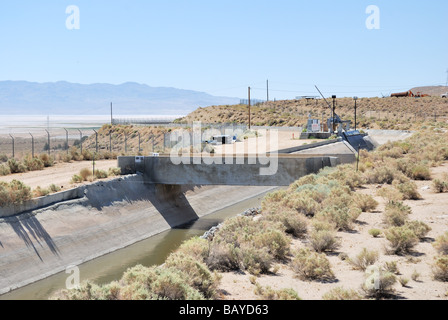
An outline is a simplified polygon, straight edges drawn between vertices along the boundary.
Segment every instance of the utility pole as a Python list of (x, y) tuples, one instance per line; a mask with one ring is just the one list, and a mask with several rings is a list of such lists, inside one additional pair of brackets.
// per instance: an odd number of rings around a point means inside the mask
[(67, 155), (69, 152), (69, 143), (68, 134), (68, 130), (64, 128), (64, 129), (66, 132), (66, 145)]
[(267, 102), (269, 102), (269, 80), (267, 80)]
[(111, 125), (113, 125), (113, 105), (112, 101), (110, 105), (111, 113)]
[(251, 128), (251, 89), (249, 86), (248, 91), (248, 101), (249, 117), (249, 131)]
[(447, 74), (446, 88), (447, 86), (448, 88), (448, 68), (446, 72)]

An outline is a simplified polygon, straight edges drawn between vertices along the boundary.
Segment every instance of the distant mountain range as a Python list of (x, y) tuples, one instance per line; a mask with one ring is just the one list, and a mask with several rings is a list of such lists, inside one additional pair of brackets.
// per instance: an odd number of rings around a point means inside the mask
[(110, 113), (110, 105), (112, 101), (114, 114), (121, 115), (185, 115), (200, 107), (205, 107), (213, 105), (239, 104), (239, 98), (219, 97), (202, 92), (165, 87), (151, 87), (147, 85), (130, 82), (119, 85), (105, 84), (78, 84), (66, 82), (44, 83), (38, 83), (22, 81), (0, 81), (0, 114), (7, 115), (101, 115)]

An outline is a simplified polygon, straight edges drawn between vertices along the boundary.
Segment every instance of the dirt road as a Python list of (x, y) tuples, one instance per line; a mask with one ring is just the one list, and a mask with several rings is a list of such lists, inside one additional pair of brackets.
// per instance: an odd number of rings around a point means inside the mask
[[(35, 171), (0, 177), (0, 181), (9, 182), (13, 180), (17, 180), (21, 181), (33, 189), (37, 188), (39, 186), (42, 188), (47, 188), (52, 184), (54, 184), (62, 189), (68, 189), (76, 185), (71, 184), (71, 179), (74, 174), (78, 174), (84, 168), (93, 169), (92, 161), (79, 161), (81, 162), (63, 163), (59, 163), (52, 167), (39, 171)], [(107, 170), (113, 167), (117, 167), (117, 160), (102, 160), (100, 161), (95, 161), (95, 170)]]

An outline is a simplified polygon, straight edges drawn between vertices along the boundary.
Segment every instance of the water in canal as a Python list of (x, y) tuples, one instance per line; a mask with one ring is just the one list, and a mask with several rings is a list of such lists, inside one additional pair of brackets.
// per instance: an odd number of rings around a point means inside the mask
[[(115, 280), (119, 280), (124, 272), (130, 267), (140, 264), (146, 266), (158, 265), (163, 264), (167, 256), (173, 251), (184, 241), (196, 236), (201, 236), (212, 227), (217, 225), (226, 219), (237, 215), (250, 208), (259, 207), (264, 194), (258, 196), (230, 206), (186, 225), (162, 233), (123, 249), (96, 259), (79, 266), (81, 281), (90, 280), (98, 284), (104, 284)], [(35, 283), (0, 296), (0, 300), (46, 300), (57, 291), (65, 288), (65, 284), (67, 279), (70, 275), (63, 272), (50, 277)]]

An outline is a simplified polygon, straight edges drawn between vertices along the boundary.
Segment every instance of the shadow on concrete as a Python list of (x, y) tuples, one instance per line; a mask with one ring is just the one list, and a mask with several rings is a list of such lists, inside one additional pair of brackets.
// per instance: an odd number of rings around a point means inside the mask
[(48, 233), (36, 217), (33, 216), (22, 220), (16, 216), (8, 218), (7, 222), (11, 227), (17, 235), (25, 244), (28, 248), (32, 248), (41, 261), (43, 260), (39, 252), (37, 246), (44, 249), (44, 243), (50, 249), (53, 254), (59, 256), (59, 251), (51, 236)]
[(194, 190), (195, 186), (160, 185), (152, 185), (153, 192), (149, 192), (149, 196), (148, 199), (170, 226), (172, 228), (181, 228), (187, 224), (199, 219), (199, 217), (195, 211), (191, 206), (186, 196), (187, 191)]

